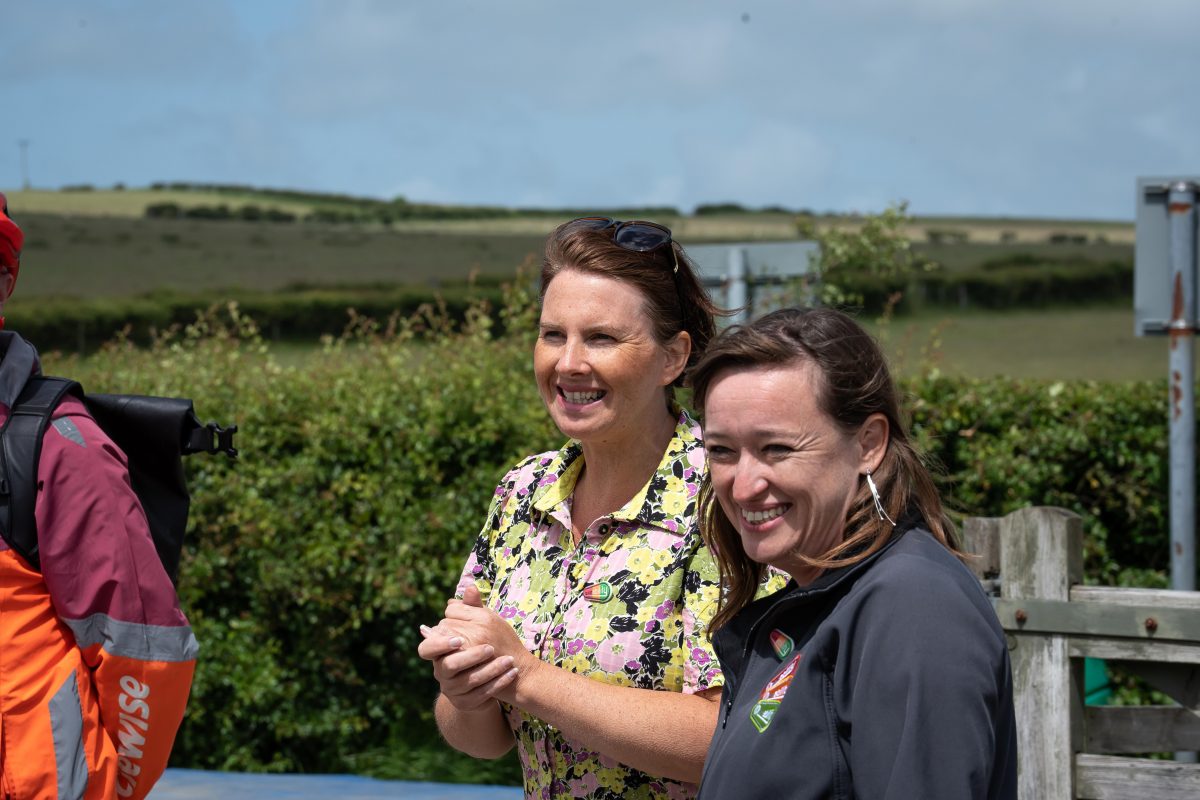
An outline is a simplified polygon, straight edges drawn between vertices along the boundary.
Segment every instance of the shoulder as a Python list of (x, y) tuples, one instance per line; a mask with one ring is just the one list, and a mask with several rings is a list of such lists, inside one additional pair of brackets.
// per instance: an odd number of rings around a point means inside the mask
[(866, 589), (885, 594), (891, 599), (911, 603), (944, 601), (948, 597), (961, 595), (965, 598), (987, 601), (981, 588), (965, 565), (948, 549), (940, 543), (926, 530), (917, 528), (907, 531), (896, 543), (881, 554), (878, 560), (865, 571), (856, 588), (860, 591)]
[(903, 533), (897, 541), (880, 554), (879, 560), (864, 573), (862, 582), (901, 586), (907, 586), (913, 578), (920, 577), (938, 584), (969, 585), (974, 576), (950, 550), (935, 539), (931, 533), (921, 528), (915, 528)]
[(533, 495), (540, 487), (554, 481), (559, 471), (555, 466), (561, 464), (564, 450), (543, 452), (525, 457), (511, 466), (499, 481), (492, 496), (493, 508), (509, 507), (514, 500), (520, 503), (532, 502)]
[(90, 414), (82, 401), (75, 396), (67, 396), (56, 406), (42, 439), (42, 463), (60, 458), (84, 465), (95, 465), (114, 462), (123, 469), (127, 463), (126, 457)]
[(99, 429), (92, 416), (83, 401), (74, 395), (67, 394), (59, 403), (51, 415), (51, 419), (67, 418), (65, 417), (85, 419), (89, 421)]
[(541, 453), (530, 455), (520, 460), (510, 467), (498, 483), (497, 494), (501, 491), (527, 487), (531, 488), (535, 487), (540, 479), (548, 474), (551, 466), (561, 456), (561, 451), (548, 451)]
[(925, 530), (913, 528), (862, 575), (846, 599), (860, 608), (863, 620), (885, 625), (911, 638), (939, 638), (951, 633), (967, 634), (988, 639), (1003, 647), (1003, 635), (990, 602), (972, 573), (957, 557)]

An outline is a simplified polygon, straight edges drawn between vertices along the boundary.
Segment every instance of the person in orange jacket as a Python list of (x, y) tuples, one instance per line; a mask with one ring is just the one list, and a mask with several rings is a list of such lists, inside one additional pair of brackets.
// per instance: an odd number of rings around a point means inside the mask
[[(0, 538), (0, 796), (6, 800), (61, 800), (145, 797), (165, 768), (189, 695), (198, 647), (173, 586), (156, 553), (144, 511), (130, 485), (126, 458), (74, 397), (67, 397), (57, 408), (42, 440), (35, 511), (41, 567), (37, 571)], [(0, 329), (0, 424), (5, 423), (25, 381), (40, 370), (36, 349), (17, 334)], [(5, 197), (0, 193), (0, 313), (15, 287), (24, 235), (9, 216)]]

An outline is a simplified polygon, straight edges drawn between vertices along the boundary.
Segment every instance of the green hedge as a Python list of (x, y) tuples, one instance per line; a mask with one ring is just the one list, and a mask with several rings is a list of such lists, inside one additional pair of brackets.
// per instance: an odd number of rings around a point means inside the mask
[[(424, 306), (436, 307), (451, 318), (461, 322), (471, 304), (483, 300), (495, 305), (502, 300), (502, 289), (493, 285), (449, 286), (438, 290), (390, 286), (341, 288), (302, 287), (271, 293), (238, 291), (235, 298), (242, 314), (253, 319), (268, 339), (313, 341), (324, 335), (341, 335), (354, 320), (366, 317), (382, 320), (415, 315)], [(164, 292), (133, 298), (49, 298), (18, 306), (8, 313), (8, 323), (44, 350), (91, 351), (119, 334), (137, 343), (146, 344), (171, 327), (187, 325), (214, 307), (224, 305), (230, 294), (195, 295)]]
[(1063, 382), (927, 378), (908, 382), (914, 432), (924, 451), (943, 467), (944, 498), (962, 515), (999, 516), (1030, 504), (1068, 507), (1083, 516), (1086, 534), (1085, 571), (1089, 583), (1165, 586), (1164, 571), (1169, 568), (1167, 391), (1165, 381), (1114, 384), (1086, 381)]
[[(194, 457), (188, 463), (194, 498), (190, 538), (181, 572), (181, 597), (203, 647), (195, 687), (173, 762), (179, 766), (242, 770), (367, 771), (396, 777), (446, 779), (451, 756), (439, 756), (429, 712), (435, 689), (429, 671), (416, 655), (419, 623), (436, 621), (480, 524), (496, 480), (518, 456), (559, 444), (532, 385), (529, 334), (496, 336), (499, 327), (530, 332), (533, 320), (527, 298), (499, 316), (469, 310), (463, 329), (431, 314), (384, 337), (361, 325), (357, 337), (338, 340), (300, 366), (280, 366), (270, 358), (246, 318), (201, 323), (147, 350), (119, 345), (83, 362), (73, 359), (51, 368), (78, 376), (90, 390), (120, 390), (193, 396), (201, 416), (240, 425), (240, 462)], [(917, 439), (946, 467), (945, 496), (962, 513), (998, 515), (1031, 503), (1066, 506), (1086, 516), (1088, 579), (1162, 585), (1167, 563), (1165, 385), (960, 380), (933, 376), (908, 383)], [(498, 769), (471, 765), (454, 779), (507, 780), (517, 774), (504, 764)]]
[(1035, 308), (1057, 305), (1083, 304), (1124, 299), (1132, 296), (1133, 276), (1132, 265), (1122, 262), (1082, 262), (1014, 264), (998, 268), (985, 265), (980, 269), (961, 272), (942, 272), (929, 276), (922, 281), (923, 300), (934, 305), (993, 309), (1006, 308)]
[(1083, 259), (1048, 262), (1018, 256), (1001, 262), (986, 263), (976, 268), (963, 270), (940, 270), (927, 273), (910, 282), (869, 275), (848, 276), (841, 279), (845, 291), (863, 297), (863, 307), (875, 314), (886, 307), (895, 293), (901, 294), (898, 310), (903, 311), (925, 306), (961, 308), (1009, 309), (1104, 303), (1132, 297), (1133, 269), (1131, 263), (1119, 261), (1100, 262)]
[(194, 457), (188, 463), (193, 499), (190, 536), (182, 570), (181, 595), (204, 649), (186, 724), (179, 737), (173, 763), (207, 768), (333, 771), (362, 768), (377, 761), (380, 749), (416, 734), (430, 736), (429, 710), (433, 694), (428, 671), (416, 656), (417, 624), (439, 619), (451, 576), (460, 568), (495, 482), (521, 450), (552, 445), (555, 439), (528, 379), (528, 339), (491, 340), (490, 328), (504, 320), (468, 312), (466, 329), (450, 335), (448, 319), (433, 314), (404, 324), (390, 337), (376, 339), (364, 325), (357, 338), (338, 341), (297, 368), (280, 366), (264, 353), (245, 317), (215, 329), (204, 322), (146, 351), (119, 345), (89, 359), (50, 365), (50, 369), (78, 376), (90, 391), (113, 389), (194, 397), (201, 417), (239, 424), (240, 461)]

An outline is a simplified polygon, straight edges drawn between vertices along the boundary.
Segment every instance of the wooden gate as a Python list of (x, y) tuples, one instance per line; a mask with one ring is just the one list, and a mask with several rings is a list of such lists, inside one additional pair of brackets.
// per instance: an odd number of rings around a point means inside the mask
[[(1013, 667), (1018, 736), (1020, 800), (1195, 800), (1200, 797), (1200, 765), (1126, 755), (1200, 750), (1200, 592), (1082, 586), (1083, 533), (1080, 517), (1064, 509), (1039, 507), (1020, 510), (1002, 518), (968, 518), (963, 530), (966, 548), (979, 557), (972, 567), (993, 595), (995, 608), (1009, 639)], [(1175, 706), (1085, 706), (1082, 663), (1086, 657), (1100, 658), (1144, 680), (1179, 703)]]

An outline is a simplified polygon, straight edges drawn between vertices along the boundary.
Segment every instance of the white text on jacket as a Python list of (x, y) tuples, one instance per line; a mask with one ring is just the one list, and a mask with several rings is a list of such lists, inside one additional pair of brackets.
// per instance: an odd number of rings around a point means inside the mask
[(131, 797), (137, 786), (137, 779), (141, 771), (140, 760), (143, 756), (143, 747), (146, 741), (145, 734), (149, 727), (150, 707), (147, 700), (151, 687), (126, 674), (120, 678), (119, 684), (122, 691), (117, 699), (120, 707), (119, 720), (119, 746), (118, 753), (119, 774), (117, 780), (117, 794), (123, 797)]

